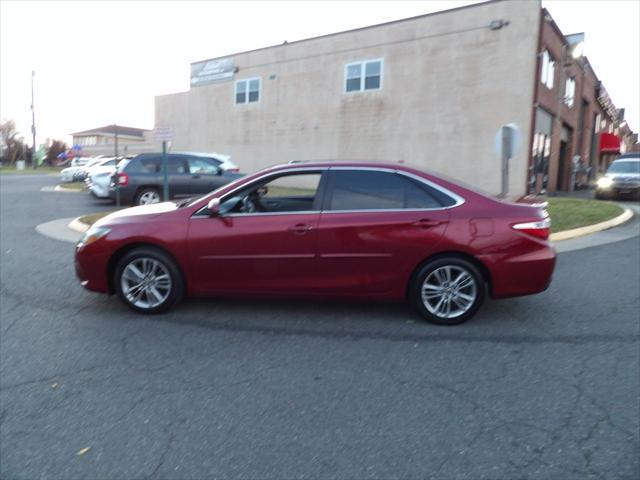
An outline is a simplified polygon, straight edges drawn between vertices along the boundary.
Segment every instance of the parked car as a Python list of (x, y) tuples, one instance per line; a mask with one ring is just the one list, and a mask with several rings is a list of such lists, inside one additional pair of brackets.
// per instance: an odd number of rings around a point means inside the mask
[(546, 210), (538, 205), (506, 203), (465, 188), (454, 182), (399, 164), (327, 163), (299, 163), (271, 168), (240, 179), (198, 199), (129, 208), (106, 216), (91, 227), (75, 247), (75, 270), (83, 286), (90, 290), (118, 295), (128, 307), (142, 313), (166, 312), (185, 295), (296, 295), (361, 299), (407, 300), (429, 321), (442, 324), (464, 323), (478, 311), (487, 293), (495, 298), (532, 294), (545, 290), (551, 281), (556, 255), (548, 239), (550, 223)]
[(612, 162), (604, 176), (599, 179), (596, 184), (595, 197), (598, 199), (616, 199), (621, 197), (634, 195), (640, 198), (640, 153), (632, 153), (622, 155)]
[(96, 172), (102, 167), (112, 167), (115, 171), (115, 167), (118, 161), (115, 157), (104, 157), (99, 159), (95, 159), (89, 162), (75, 173), (74, 178), (77, 181), (83, 181), (87, 179), (91, 174)]
[[(129, 160), (122, 160), (118, 166), (117, 172), (113, 176), (109, 191), (110, 198), (115, 201), (117, 196), (116, 185), (119, 187), (120, 203), (142, 205), (160, 202), (163, 192), (163, 183), (164, 177), (161, 167), (162, 158), (161, 154), (140, 154)], [(220, 167), (221, 161), (197, 155), (170, 153), (168, 157), (168, 172), (169, 198), (191, 197), (209, 192), (240, 177), (238, 173), (227, 172)]]
[(96, 165), (102, 161), (102, 158), (77, 157), (71, 160), (71, 165), (60, 172), (60, 181), (66, 183), (80, 181), (84, 178), (80, 178), (80, 172), (82, 172), (87, 168)]
[(115, 165), (106, 167), (101, 167), (89, 176), (85, 181), (88, 191), (95, 197), (101, 199), (109, 199), (109, 189), (112, 176), (116, 169)]

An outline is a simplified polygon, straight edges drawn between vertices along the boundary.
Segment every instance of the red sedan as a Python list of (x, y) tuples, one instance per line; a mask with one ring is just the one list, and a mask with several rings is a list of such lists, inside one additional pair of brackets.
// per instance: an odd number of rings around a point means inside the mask
[(308, 297), (399, 300), (407, 298), (428, 321), (441, 324), (463, 323), (477, 312), (487, 294), (495, 299), (543, 292), (550, 285), (556, 254), (548, 240), (550, 223), (546, 212), (537, 206), (499, 201), (433, 175), (398, 164), (330, 163), (296, 163), (270, 168), (238, 180), (196, 200), (163, 203), (127, 209), (106, 216), (91, 227), (76, 246), (75, 266), (82, 285), (90, 290), (118, 295), (127, 306), (141, 313), (166, 312), (184, 296), (228, 295), (241, 296), (303, 295)]

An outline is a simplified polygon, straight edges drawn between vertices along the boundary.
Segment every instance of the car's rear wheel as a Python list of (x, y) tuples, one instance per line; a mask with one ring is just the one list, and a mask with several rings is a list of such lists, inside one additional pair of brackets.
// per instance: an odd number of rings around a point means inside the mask
[(165, 253), (154, 248), (144, 247), (135, 249), (127, 253), (119, 261), (115, 269), (113, 283), (119, 297), (127, 306), (135, 311), (145, 313), (160, 313), (168, 310), (183, 297), (184, 287), (182, 276), (174, 261)]
[(453, 325), (462, 323), (473, 317), (484, 301), (486, 291), (484, 278), (476, 266), (465, 259), (451, 256), (438, 258), (424, 265), (415, 275), (410, 288), (410, 298), (416, 308), (425, 319), (435, 324), (448, 325)]
[(159, 203), (161, 200), (160, 194), (157, 189), (148, 187), (149, 188), (143, 188), (138, 191), (136, 195), (135, 201), (136, 205), (142, 205)]

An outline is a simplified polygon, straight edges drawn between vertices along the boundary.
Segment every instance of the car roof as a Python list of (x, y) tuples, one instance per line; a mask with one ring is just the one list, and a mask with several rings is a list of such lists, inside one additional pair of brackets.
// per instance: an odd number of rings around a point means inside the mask
[(269, 167), (264, 170), (281, 170), (291, 168), (316, 168), (339, 167), (348, 167), (374, 169), (379, 168), (396, 170), (397, 169), (408, 171), (414, 170), (413, 168), (404, 164), (404, 163), (384, 161), (369, 161), (347, 160), (332, 160), (310, 161), (299, 161), (295, 160), (284, 164), (279, 164)]

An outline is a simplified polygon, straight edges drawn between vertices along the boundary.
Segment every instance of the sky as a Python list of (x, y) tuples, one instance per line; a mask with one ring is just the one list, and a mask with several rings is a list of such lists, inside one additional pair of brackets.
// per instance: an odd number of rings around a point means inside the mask
[[(30, 140), (31, 71), (36, 71), (34, 78), (37, 144), (47, 137), (71, 141), (70, 133), (114, 123), (141, 128), (154, 128), (154, 96), (189, 90), (190, 62), (262, 47), (452, 8), (478, 2), (470, 1), (249, 1), (235, 2), (213, 1), (32, 1), (0, 0), (0, 119), (15, 119), (18, 129)], [(636, 133), (640, 127), (640, 0), (603, 1), (551, 0), (542, 2), (565, 34), (582, 31), (586, 33), (585, 52), (616, 106), (626, 108), (626, 120)]]

